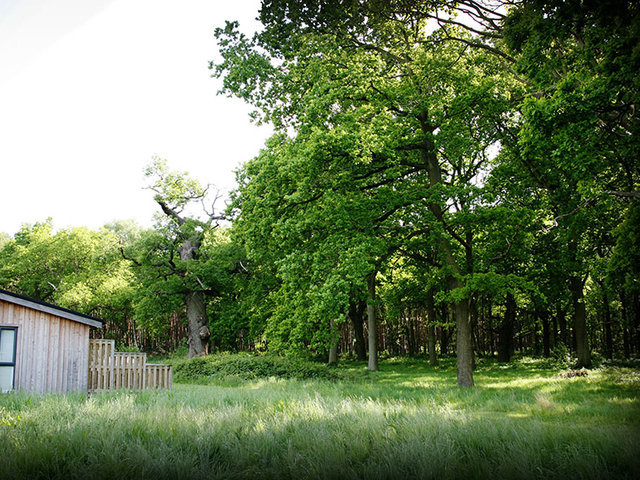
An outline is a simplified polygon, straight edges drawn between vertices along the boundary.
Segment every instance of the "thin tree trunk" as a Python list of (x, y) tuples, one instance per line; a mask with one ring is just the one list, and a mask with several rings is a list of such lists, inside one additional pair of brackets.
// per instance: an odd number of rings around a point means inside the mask
[(628, 313), (627, 296), (623, 290), (620, 294), (621, 305), (622, 309), (622, 322), (623, 344), (623, 352), (626, 359), (630, 359), (630, 342), (628, 326), (629, 324)]
[(367, 316), (368, 338), (369, 353), (368, 362), (368, 370), (373, 371), (378, 371), (377, 344), (377, 327), (375, 301), (375, 281), (377, 272), (372, 272), (367, 278), (368, 297), (367, 302)]
[(605, 351), (605, 355), (607, 359), (611, 360), (613, 356), (613, 343), (611, 323), (611, 315), (609, 301), (605, 286), (603, 281), (599, 282), (603, 295), (603, 317)]
[(427, 319), (426, 324), (427, 340), (429, 356), (429, 364), (435, 367), (438, 363), (435, 346), (435, 332), (436, 316), (433, 295), (433, 291), (430, 289), (427, 294), (427, 301), (426, 305), (427, 309)]
[(623, 329), (623, 353), (626, 360), (630, 359), (630, 348), (629, 335), (629, 331), (626, 325)]
[(532, 338), (534, 355), (539, 357), (541, 352), (538, 331), (538, 326), (539, 318), (537, 312), (532, 315), (529, 315), (529, 317), (533, 317), (533, 328), (531, 332), (531, 336)]
[(543, 344), (543, 356), (546, 358), (550, 357), (550, 331), (549, 316), (547, 311), (540, 311), (539, 314), (541, 320), (543, 333), (543, 338), (542, 336)]
[(560, 338), (563, 344), (569, 349), (568, 334), (567, 329), (566, 316), (564, 311), (560, 305), (557, 305), (557, 311), (556, 316), (560, 332)]
[(637, 292), (633, 292), (633, 323), (632, 327), (633, 336), (635, 339), (635, 344), (636, 354), (640, 354), (640, 296)]
[(512, 293), (507, 293), (505, 314), (502, 322), (499, 328), (498, 347), (498, 355), (497, 357), (499, 362), (509, 362), (513, 353), (514, 348), (513, 341), (516, 307), (515, 299)]
[(336, 364), (338, 360), (338, 351), (339, 333), (337, 330), (335, 322), (332, 318), (330, 321), (330, 326), (332, 338), (329, 350), (329, 355), (328, 364)]
[(441, 328), (440, 326), (440, 351), (441, 355), (448, 355), (449, 339), (449, 332), (447, 327), (442, 326)]

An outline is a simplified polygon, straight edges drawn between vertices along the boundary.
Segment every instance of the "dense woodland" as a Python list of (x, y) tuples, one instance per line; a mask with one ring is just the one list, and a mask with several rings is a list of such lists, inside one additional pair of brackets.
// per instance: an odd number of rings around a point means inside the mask
[(260, 14), (264, 30), (248, 38), (234, 21), (215, 30), (221, 55), (210, 70), (223, 84), (221, 93), (238, 97), (255, 107), (254, 121), (272, 123), (277, 133), (237, 171), (237, 187), (225, 209), (214, 190), (156, 158), (148, 165), (148, 187), (158, 206), (155, 228), (145, 229), (124, 220), (97, 230), (78, 228), (57, 230), (49, 219), (0, 238), (0, 287), (105, 319), (106, 326), (98, 335), (117, 339), (121, 346), (164, 352), (186, 345), (189, 357), (229, 349), (313, 357), (331, 362), (348, 357), (367, 361), (373, 371), (380, 356), (423, 355), (434, 365), (442, 355), (457, 355), (458, 385), (472, 387), (474, 364), (487, 355), (507, 363), (515, 353), (570, 358), (577, 367), (591, 367), (595, 357), (610, 359), (640, 357), (640, 121), (637, 110), (640, 93), (640, 4), (629, 1), (451, 1), (264, 0)]

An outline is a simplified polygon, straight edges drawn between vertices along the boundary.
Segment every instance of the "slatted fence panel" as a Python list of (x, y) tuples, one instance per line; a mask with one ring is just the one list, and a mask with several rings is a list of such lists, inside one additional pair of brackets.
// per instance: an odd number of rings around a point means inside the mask
[(114, 383), (112, 388), (117, 389), (125, 389), (142, 390), (145, 384), (144, 379), (146, 360), (146, 354), (142, 353), (124, 353), (116, 352), (113, 356), (113, 373)]
[(113, 388), (113, 357), (115, 349), (115, 340), (91, 339), (89, 342), (89, 359), (88, 382), (88, 391), (93, 392), (101, 390), (108, 390)]
[(145, 370), (145, 389), (172, 389), (172, 370), (171, 365), (161, 364), (147, 364)]
[(91, 394), (101, 390), (124, 389), (140, 390), (149, 389), (172, 389), (172, 369), (171, 365), (155, 364), (146, 364), (146, 353), (115, 352), (115, 340), (90, 340), (89, 357), (88, 390)]

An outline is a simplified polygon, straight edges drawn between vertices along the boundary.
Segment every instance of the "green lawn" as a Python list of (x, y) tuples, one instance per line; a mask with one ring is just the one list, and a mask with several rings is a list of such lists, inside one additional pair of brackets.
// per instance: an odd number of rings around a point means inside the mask
[(194, 478), (432, 478), (436, 479), (459, 478), (638, 478), (640, 474), (640, 374), (636, 369), (610, 368), (590, 371), (588, 377), (565, 379), (559, 369), (545, 368), (541, 362), (523, 360), (506, 366), (488, 362), (476, 370), (476, 389), (458, 389), (453, 359), (434, 369), (422, 361), (381, 361), (381, 372), (366, 373), (364, 364), (351, 363), (334, 369), (330, 379), (263, 378), (247, 379), (240, 373), (186, 379), (210, 384), (176, 383), (172, 391), (103, 393), (91, 397), (72, 395), (29, 396), (22, 394), (0, 395), (0, 478)]

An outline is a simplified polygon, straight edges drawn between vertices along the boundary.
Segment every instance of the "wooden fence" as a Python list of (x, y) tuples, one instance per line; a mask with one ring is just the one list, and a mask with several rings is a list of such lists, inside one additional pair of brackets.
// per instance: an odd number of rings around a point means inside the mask
[(110, 340), (90, 340), (89, 351), (88, 388), (89, 394), (104, 390), (121, 389), (129, 389), (138, 390), (163, 388), (170, 389), (172, 385), (172, 370), (170, 365), (160, 364), (146, 364), (146, 353), (131, 353), (115, 352), (115, 340)]

